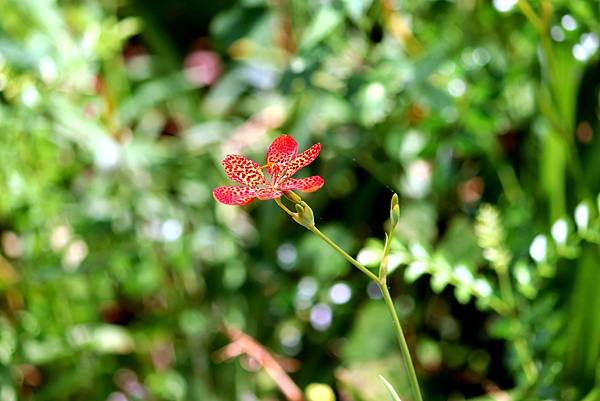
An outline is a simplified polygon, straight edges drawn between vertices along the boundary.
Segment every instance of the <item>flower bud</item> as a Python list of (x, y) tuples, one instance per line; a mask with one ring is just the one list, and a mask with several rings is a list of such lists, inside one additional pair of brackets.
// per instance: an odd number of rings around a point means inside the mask
[(302, 198), (292, 191), (288, 191), (284, 192), (284, 194), (288, 199), (296, 204), (299, 204), (301, 201), (302, 203)]
[(392, 227), (396, 226), (399, 220), (400, 211), (399, 206), (399, 201), (398, 194), (394, 193), (391, 200), (390, 211), (390, 220)]
[(309, 229), (315, 227), (314, 218), (314, 214), (311, 208), (303, 200), (301, 202), (295, 205), (296, 211), (296, 216), (293, 217), (296, 222), (305, 227)]

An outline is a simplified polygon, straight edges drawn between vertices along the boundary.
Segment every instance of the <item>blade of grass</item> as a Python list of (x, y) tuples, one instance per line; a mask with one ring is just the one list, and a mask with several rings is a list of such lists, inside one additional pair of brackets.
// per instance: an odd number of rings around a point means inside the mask
[(397, 393), (392, 385), (384, 376), (380, 375), (379, 376), (379, 377), (390, 394), (392, 401), (401, 401), (401, 399)]

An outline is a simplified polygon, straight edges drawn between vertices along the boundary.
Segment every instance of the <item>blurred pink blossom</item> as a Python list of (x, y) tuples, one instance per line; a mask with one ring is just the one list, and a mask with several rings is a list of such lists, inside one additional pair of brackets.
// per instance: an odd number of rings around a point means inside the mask
[(205, 50), (198, 50), (189, 54), (184, 61), (184, 72), (187, 79), (192, 83), (201, 86), (205, 86), (213, 84), (218, 79), (221, 74), (221, 62), (217, 53)]

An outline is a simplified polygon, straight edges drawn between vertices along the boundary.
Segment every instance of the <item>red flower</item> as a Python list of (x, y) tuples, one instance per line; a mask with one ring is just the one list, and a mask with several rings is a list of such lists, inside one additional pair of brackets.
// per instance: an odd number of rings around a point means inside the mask
[[(298, 190), (306, 192), (314, 192), (323, 186), (324, 182), (323, 178), (319, 176), (313, 176), (305, 178), (291, 178), (297, 171), (313, 162), (319, 154), (322, 146), (318, 143), (301, 153), (297, 154), (298, 143), (290, 136), (283, 134), (274, 140), (267, 151), (266, 166), (260, 166), (254, 161), (240, 155), (229, 155), (221, 162), (228, 177), (243, 186), (228, 186), (218, 187), (213, 190), (213, 195), (217, 201), (230, 205), (242, 205), (250, 203), (253, 199), (257, 198), (262, 200), (280, 198), (285, 191)], [(265, 177), (264, 170), (265, 167), (270, 178)]]

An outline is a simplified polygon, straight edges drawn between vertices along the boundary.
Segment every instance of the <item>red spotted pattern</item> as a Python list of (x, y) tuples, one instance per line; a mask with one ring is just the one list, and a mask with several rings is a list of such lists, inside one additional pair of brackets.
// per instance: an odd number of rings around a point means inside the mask
[(281, 163), (284, 164), (290, 162), (297, 153), (298, 144), (291, 136), (287, 135), (281, 135), (275, 139), (268, 148), (266, 160), (269, 164)]
[(297, 179), (289, 178), (280, 185), (280, 189), (283, 191), (295, 190), (299, 190), (305, 192), (313, 192), (321, 188), (324, 184), (324, 179), (319, 176), (312, 176), (310, 177)]
[(289, 135), (281, 135), (275, 139), (269, 147), (266, 158), (267, 164), (267, 171), (271, 178), (273, 183), (277, 183), (285, 175), (287, 164), (296, 156), (298, 145), (296, 141)]
[(317, 143), (311, 147), (300, 154), (295, 156), (287, 165), (286, 172), (286, 177), (290, 177), (295, 174), (299, 170), (313, 162), (318, 156), (321, 150), (321, 144)]
[(239, 183), (250, 187), (254, 187), (262, 184), (266, 184), (263, 173), (258, 163), (243, 156), (239, 155), (229, 155), (221, 162), (228, 177), (233, 180)]
[(243, 205), (249, 203), (256, 198), (261, 200), (274, 199), (281, 197), (285, 191), (298, 190), (306, 192), (316, 191), (324, 185), (323, 177), (317, 176), (297, 179), (290, 177), (302, 168), (313, 162), (320, 153), (321, 145), (317, 144), (297, 155), (298, 144), (291, 136), (281, 135), (273, 141), (268, 150), (266, 158), (267, 162), (266, 167), (271, 179), (265, 178), (261, 165), (241, 155), (228, 155), (222, 162), (226, 173), (229, 178), (244, 186), (229, 186), (219, 187), (213, 190), (213, 194), (216, 200), (222, 203), (230, 205)]
[(265, 200), (278, 198), (282, 196), (283, 194), (281, 190), (274, 188), (263, 188), (257, 190), (257, 198), (261, 200)]
[(216, 200), (224, 204), (231, 205), (244, 205), (250, 203), (256, 196), (256, 189), (248, 187), (240, 186), (224, 186), (213, 189), (213, 195)]

